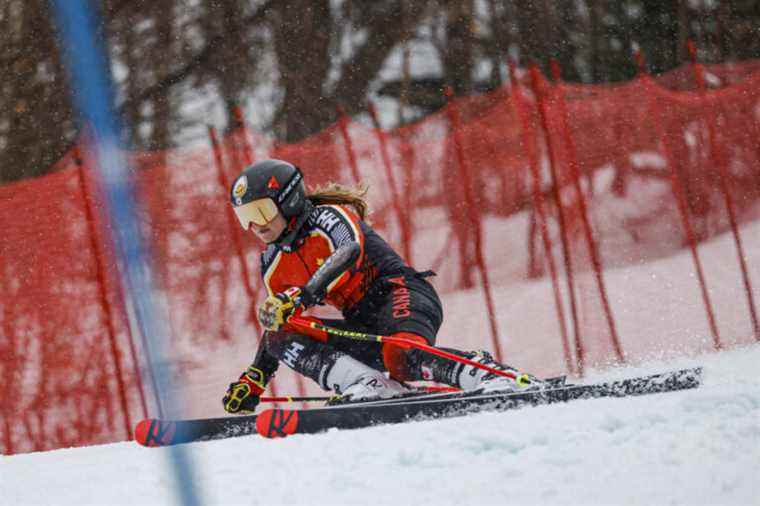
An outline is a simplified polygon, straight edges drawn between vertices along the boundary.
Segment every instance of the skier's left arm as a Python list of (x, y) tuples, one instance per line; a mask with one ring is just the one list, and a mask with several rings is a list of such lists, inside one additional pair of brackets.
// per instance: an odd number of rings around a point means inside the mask
[(324, 206), (315, 220), (314, 227), (317, 232), (326, 237), (332, 252), (317, 269), (306, 284), (302, 288), (302, 302), (306, 308), (320, 302), (332, 291), (343, 285), (351, 276), (351, 269), (360, 266), (363, 254), (364, 239), (359, 220), (356, 215), (340, 206)]

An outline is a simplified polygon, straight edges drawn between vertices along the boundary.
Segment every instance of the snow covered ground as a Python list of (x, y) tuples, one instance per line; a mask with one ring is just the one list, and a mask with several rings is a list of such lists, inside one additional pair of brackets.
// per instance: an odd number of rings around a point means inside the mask
[[(442, 505), (540, 504), (545, 505), (760, 505), (758, 466), (760, 459), (760, 345), (752, 344), (725, 351), (590, 374), (589, 380), (609, 379), (697, 364), (705, 365), (705, 384), (697, 390), (635, 398), (588, 400), (503, 413), (486, 413), (468, 417), (268, 440), (256, 436), (186, 445), (196, 468), (203, 504), (224, 505)], [(150, 449), (130, 442), (0, 458), (0, 502), (4, 505), (113, 505), (171, 504), (176, 501), (166, 449)]]

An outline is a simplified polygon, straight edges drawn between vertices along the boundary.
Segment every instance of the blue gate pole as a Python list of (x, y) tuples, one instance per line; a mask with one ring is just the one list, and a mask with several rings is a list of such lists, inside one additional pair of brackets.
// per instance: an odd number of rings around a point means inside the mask
[[(126, 158), (119, 148), (119, 122), (113, 108), (114, 94), (108, 57), (103, 43), (98, 37), (98, 15), (87, 0), (51, 0), (57, 28), (59, 42), (68, 72), (74, 103), (83, 123), (91, 126), (91, 146), (99, 167), (96, 179), (100, 194), (104, 196), (107, 218), (110, 223), (111, 238), (114, 244), (125, 294), (135, 311), (135, 319), (148, 347), (146, 354), (158, 388), (159, 405), (162, 405), (162, 394), (170, 391), (169, 365), (164, 348), (169, 341), (163, 318), (158, 310), (152, 284), (149, 254), (141, 236), (136, 195), (128, 177), (130, 172)], [(169, 448), (170, 459), (176, 480), (176, 491), (183, 505), (192, 506), (200, 505), (193, 465), (182, 445)], [(170, 413), (177, 413), (175, 396), (168, 395), (163, 403)]]

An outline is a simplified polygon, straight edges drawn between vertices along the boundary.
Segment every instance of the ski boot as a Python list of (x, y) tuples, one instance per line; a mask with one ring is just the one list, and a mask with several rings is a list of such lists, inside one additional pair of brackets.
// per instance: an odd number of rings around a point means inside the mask
[(382, 399), (386, 399), (399, 396), (409, 392), (402, 384), (392, 379), (388, 378), (383, 374), (379, 372), (375, 372), (362, 376), (354, 383), (346, 388), (341, 395), (342, 399), (349, 402)]
[(491, 354), (486, 351), (480, 350), (466, 354), (467, 358), (494, 369), (515, 374), (514, 378), (506, 377), (469, 365), (464, 365), (459, 373), (457, 381), (462, 390), (469, 391), (477, 390), (486, 393), (498, 391), (520, 391), (529, 388), (542, 386), (544, 383), (536, 377), (495, 361)]
[(350, 402), (385, 399), (400, 396), (411, 391), (400, 383), (388, 377), (383, 373), (347, 355), (344, 355), (337, 359), (327, 374), (326, 381), (327, 386), (335, 391), (340, 397), (328, 403), (332, 405)]

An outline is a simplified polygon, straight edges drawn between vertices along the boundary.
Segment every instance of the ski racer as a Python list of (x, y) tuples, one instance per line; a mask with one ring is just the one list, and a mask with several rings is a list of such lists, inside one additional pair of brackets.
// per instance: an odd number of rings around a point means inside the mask
[[(401, 337), (427, 345), (434, 345), (443, 317), (441, 301), (427, 278), (435, 273), (415, 271), (365, 222), (367, 207), (362, 189), (351, 189), (332, 184), (307, 195), (303, 175), (297, 166), (285, 161), (271, 159), (257, 162), (245, 169), (231, 186), (231, 199), (234, 210), (243, 228), (252, 232), (267, 245), (261, 256), (261, 274), (269, 295), (258, 310), (258, 318), (265, 330), (254, 361), (228, 389), (223, 398), (224, 409), (231, 413), (250, 413), (254, 411), (265, 388), (281, 362), (314, 381), (324, 390), (332, 390), (344, 400), (361, 400), (393, 397), (409, 391), (403, 382), (428, 380), (463, 389), (519, 389), (515, 380), (414, 349), (406, 349), (397, 345), (353, 340), (318, 334), (306, 335), (289, 328), (288, 317), (319, 304), (330, 304), (342, 312), (344, 319), (320, 319), (326, 325), (342, 329)], [(486, 352), (448, 351), (503, 371), (515, 370), (498, 363)]]

